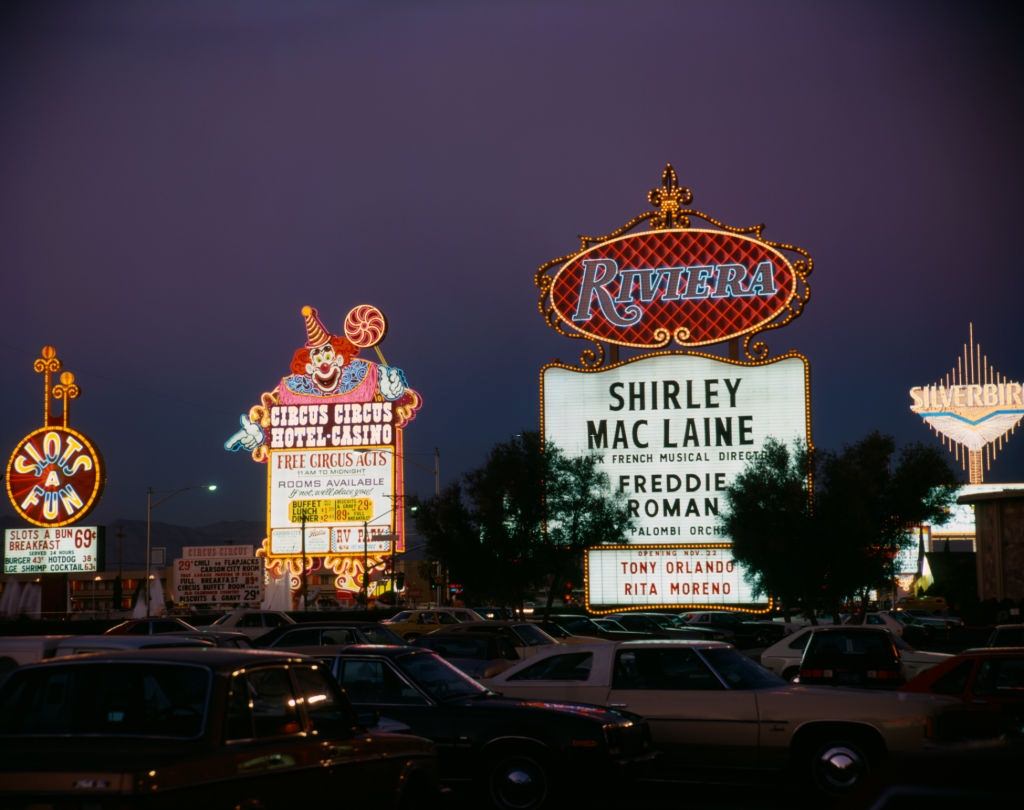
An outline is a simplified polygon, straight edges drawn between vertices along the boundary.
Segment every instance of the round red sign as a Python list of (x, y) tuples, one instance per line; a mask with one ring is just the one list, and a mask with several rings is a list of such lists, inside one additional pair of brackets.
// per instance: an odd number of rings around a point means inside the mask
[(551, 284), (551, 303), (558, 316), (567, 326), (599, 341), (639, 347), (661, 347), (672, 342), (691, 346), (721, 342), (746, 334), (773, 320), (786, 308), (796, 292), (796, 275), (788, 259), (772, 246), (752, 237), (719, 231), (687, 228), (642, 232), (605, 241), (574, 255), (560, 267)]
[(28, 435), (17, 445), (8, 462), (6, 473), (6, 486), (9, 499), (19, 515), (32, 524), (45, 527), (58, 527), (70, 524), (84, 518), (96, 504), (104, 483), (104, 471), (101, 457), (87, 437), (69, 427), (41, 427)]

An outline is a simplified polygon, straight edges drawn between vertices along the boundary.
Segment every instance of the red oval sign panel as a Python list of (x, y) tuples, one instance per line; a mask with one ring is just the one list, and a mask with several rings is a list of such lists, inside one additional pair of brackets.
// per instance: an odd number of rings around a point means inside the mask
[(552, 282), (551, 302), (560, 319), (576, 330), (598, 340), (628, 346), (663, 346), (674, 340), (679, 344), (696, 345), (714, 343), (740, 336), (770, 322), (784, 310), (796, 292), (794, 268), (781, 252), (754, 238), (714, 230), (678, 229), (636, 233), (601, 243), (574, 256), (559, 269)]
[(82, 434), (69, 428), (52, 426), (35, 430), (18, 443), (7, 465), (6, 482), (9, 499), (19, 515), (34, 525), (52, 527), (64, 526), (83, 518), (94, 506), (101, 492), (104, 480), (101, 457), (88, 439)]

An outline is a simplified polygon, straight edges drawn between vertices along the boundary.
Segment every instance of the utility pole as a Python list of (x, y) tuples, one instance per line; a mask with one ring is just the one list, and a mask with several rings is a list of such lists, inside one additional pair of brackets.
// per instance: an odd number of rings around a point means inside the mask
[(368, 608), (368, 590), (369, 582), (368, 559), (368, 521), (364, 521), (363, 548), (363, 563), (362, 586), (361, 591), (363, 598), (363, 607)]
[(301, 581), (302, 601), (303, 611), (308, 611), (308, 606), (307, 599), (308, 589), (306, 565), (306, 528), (307, 516), (306, 505), (303, 504), (301, 515), (301, 552), (302, 556), (301, 565)]

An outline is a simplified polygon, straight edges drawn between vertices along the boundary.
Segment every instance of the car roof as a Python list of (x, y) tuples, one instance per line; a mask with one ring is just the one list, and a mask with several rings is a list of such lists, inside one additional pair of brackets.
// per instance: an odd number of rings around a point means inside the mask
[(891, 633), (887, 627), (877, 626), (853, 625), (825, 625), (821, 626), (809, 626), (803, 629), (809, 629), (815, 633), (847, 633), (851, 632), (856, 633)]
[(90, 663), (123, 662), (195, 664), (216, 668), (243, 668), (247, 666), (291, 660), (296, 662), (306, 660), (290, 651), (242, 649), (207, 646), (198, 647), (163, 648), (119, 651), (103, 651), (88, 654), (55, 658), (21, 667), (23, 669), (63, 665), (80, 661)]
[(294, 631), (298, 629), (332, 629), (350, 627), (359, 628), (371, 626), (380, 626), (380, 622), (363, 620), (324, 620), (326, 621), (302, 622), (297, 622), (291, 625), (279, 625), (274, 631), (280, 629), (288, 631)]
[(966, 649), (956, 655), (960, 657), (1016, 657), (1021, 656), (1024, 652), (1024, 647), (1018, 646), (998, 646), (994, 647), (983, 647)]
[(995, 630), (1010, 629), (1024, 629), (1024, 624), (999, 624), (994, 627)]
[[(329, 654), (339, 654), (346, 653), (376, 655), (391, 658), (395, 658), (405, 654), (420, 654), (424, 653), (435, 654), (433, 651), (425, 648), (402, 645), (351, 644), (353, 645), (326, 645), (322, 647), (313, 648), (321, 651), (327, 649), (335, 651)], [(324, 655), (320, 651), (319, 655)]]

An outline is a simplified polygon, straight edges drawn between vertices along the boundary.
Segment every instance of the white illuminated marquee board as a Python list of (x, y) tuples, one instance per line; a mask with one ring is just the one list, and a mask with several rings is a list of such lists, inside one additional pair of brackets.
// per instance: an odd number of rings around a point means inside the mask
[(730, 606), (756, 602), (749, 585), (744, 581), (744, 569), (735, 562), (728, 548), (619, 547), (588, 549), (586, 557), (588, 600), (591, 605), (611, 605), (634, 608), (672, 605)]
[(809, 440), (806, 360), (794, 354), (763, 365), (732, 362), (705, 356), (668, 354), (644, 357), (597, 372), (575, 370), (556, 364), (543, 369), (543, 411), (545, 439), (571, 456), (597, 454), (614, 490), (624, 495), (636, 522), (629, 543), (729, 543), (719, 524), (726, 507), (724, 491), (736, 475), (757, 457), (769, 437), (791, 444), (795, 439)]
[(364, 526), (370, 530), (365, 549), (368, 553), (390, 551), (391, 536), (394, 531), (395, 455), (390, 447), (361, 449), (336, 448), (289, 450), (272, 450), (269, 455), (268, 497), (271, 553), (275, 555), (296, 555), (302, 552), (302, 518), (305, 514), (305, 550), (308, 555), (364, 552)]
[(179, 604), (191, 605), (258, 606), (263, 598), (263, 564), (261, 559), (256, 557), (252, 546), (192, 546), (182, 548), (183, 557), (174, 561), (172, 589), (175, 601)]
[(4, 533), (4, 574), (67, 573), (97, 572), (102, 563), (100, 543), (100, 533), (97, 526), (66, 526), (57, 528), (41, 527), (6, 529)]

